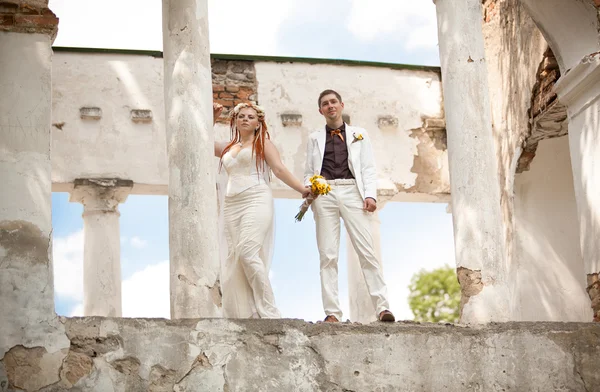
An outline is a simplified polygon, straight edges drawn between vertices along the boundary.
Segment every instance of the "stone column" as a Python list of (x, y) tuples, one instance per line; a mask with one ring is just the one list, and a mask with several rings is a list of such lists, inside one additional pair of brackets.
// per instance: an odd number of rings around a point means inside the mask
[(52, 42), (57, 30), (58, 20), (47, 7), (47, 1), (40, 4), (3, 3), (0, 9), (0, 177), (1, 185), (0, 200), (0, 390), (37, 390), (58, 381), (59, 370), (70, 343), (54, 310), (53, 275), (51, 236), (51, 90)]
[(169, 231), (171, 302), (171, 318), (220, 317), (221, 297), (218, 278), (219, 270), (219, 259), (217, 227), (217, 207), (215, 183), (212, 113), (212, 86), (208, 29), (207, 0), (163, 0), (164, 79), (167, 147), (169, 163)]
[(509, 317), (509, 296), (502, 213), (500, 206), (500, 191), (497, 156), (491, 126), (491, 114), (482, 30), (481, 0), (436, 0), (443, 93), (446, 118), (449, 163), (457, 271), (462, 290), (461, 313), (461, 323), (482, 323), (494, 321), (507, 321)]
[[(360, 265), (357, 253), (356, 253), (348, 235), (346, 236), (347, 246), (347, 260), (348, 282), (349, 308), (349, 319), (353, 322), (357, 322), (365, 324), (377, 321), (376, 310), (369, 295)], [(383, 262), (381, 248), (380, 228), (381, 222), (379, 216), (383, 207), (386, 203), (378, 199), (378, 209), (374, 214), (370, 216), (371, 225), (371, 229), (376, 255), (383, 268)], [(384, 278), (388, 287), (389, 294), (389, 283), (384, 274)]]
[(575, 194), (579, 218), (580, 230), (580, 244), (584, 267), (587, 277), (587, 291), (590, 297), (595, 321), (600, 323), (600, 283), (599, 279), (600, 267), (600, 142), (600, 55), (596, 52), (583, 58), (581, 62), (560, 78), (555, 86), (555, 90), (561, 103), (566, 105), (569, 119), (569, 139)]
[(74, 183), (74, 188), (70, 196), (70, 201), (82, 203), (84, 207), (83, 217), (84, 223), (84, 249), (83, 282), (84, 296), (83, 300), (84, 316), (122, 317), (121, 286), (120, 247), (120, 230), (118, 205), (124, 202), (132, 189), (133, 181), (116, 179), (77, 179)]

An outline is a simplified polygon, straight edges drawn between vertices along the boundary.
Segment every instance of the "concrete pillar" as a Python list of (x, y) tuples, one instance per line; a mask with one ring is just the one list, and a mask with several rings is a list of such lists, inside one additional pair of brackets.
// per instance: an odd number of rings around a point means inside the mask
[(491, 127), (491, 114), (482, 30), (481, 0), (436, 0), (437, 10), (439, 45), (446, 122), (457, 271), (462, 288), (461, 323), (482, 323), (494, 321), (507, 321), (509, 317), (509, 296), (502, 212), (501, 214), (497, 155)]
[(118, 204), (124, 203), (132, 188), (133, 182), (129, 180), (109, 179), (79, 179), (74, 182), (74, 187), (70, 197), (70, 202), (78, 202), (84, 205), (83, 219), (84, 223), (84, 247), (83, 284), (84, 294), (83, 303), (85, 316), (122, 317), (120, 247), (120, 230)]
[(217, 208), (213, 154), (214, 134), (212, 120), (212, 85), (208, 29), (207, 0), (163, 0), (164, 87), (165, 91), (167, 150), (169, 165), (169, 246), (170, 252), (171, 318), (221, 317), (221, 297), (218, 278), (219, 270), (219, 257), (217, 227)]
[[(346, 236), (347, 250), (348, 293), (349, 297), (349, 317), (350, 321), (366, 324), (377, 320), (376, 314), (376, 310), (369, 295), (363, 275), (360, 266), (360, 262), (348, 235)], [(383, 262), (381, 248), (380, 228), (381, 224), (379, 216), (383, 207), (385, 202), (378, 200), (378, 210), (370, 216), (371, 225), (371, 229), (376, 255), (383, 268)], [(386, 284), (390, 283), (386, 279)]]
[[(54, 309), (53, 274), (51, 236), (51, 90), (52, 41), (59, 21), (46, 7), (32, 6), (30, 11), (22, 10), (23, 5), (9, 2), (0, 7), (0, 184), (0, 310), (0, 390), (37, 390), (58, 381), (59, 370), (70, 344), (62, 324), (56, 316)], [(36, 24), (42, 21), (46, 27), (40, 27)], [(27, 19), (21, 12), (30, 12)]]
[(594, 321), (600, 322), (600, 283), (599, 279), (600, 267), (600, 133), (600, 56), (597, 52), (584, 57), (581, 62), (560, 78), (554, 87), (560, 102), (566, 105), (569, 119), (569, 142), (575, 194), (579, 218), (581, 252), (587, 277), (587, 291), (592, 301), (591, 305), (594, 312)]

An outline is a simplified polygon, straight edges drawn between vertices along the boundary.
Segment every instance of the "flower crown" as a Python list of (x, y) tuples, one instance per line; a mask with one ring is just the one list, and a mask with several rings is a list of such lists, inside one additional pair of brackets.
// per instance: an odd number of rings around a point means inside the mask
[(244, 102), (239, 104), (235, 106), (232, 112), (232, 117), (236, 117), (239, 113), (241, 109), (247, 108), (251, 108), (255, 110), (259, 119), (264, 119), (265, 115), (265, 109), (260, 106), (253, 103), (248, 103)]

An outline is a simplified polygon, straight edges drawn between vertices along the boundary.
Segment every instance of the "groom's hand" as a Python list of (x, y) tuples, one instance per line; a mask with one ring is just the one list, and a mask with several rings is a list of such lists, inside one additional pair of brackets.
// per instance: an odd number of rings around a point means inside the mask
[(364, 204), (363, 208), (364, 210), (369, 212), (373, 212), (377, 209), (376, 202), (374, 199), (369, 197), (364, 199)]

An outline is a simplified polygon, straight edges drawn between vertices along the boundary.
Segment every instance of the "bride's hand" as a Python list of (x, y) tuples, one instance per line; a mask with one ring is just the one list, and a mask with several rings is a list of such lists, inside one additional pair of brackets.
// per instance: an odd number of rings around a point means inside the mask
[(311, 193), (311, 191), (309, 187), (305, 187), (303, 191), (301, 192), (302, 196), (302, 198), (307, 198)]
[(213, 122), (216, 123), (216, 121), (220, 116), (222, 113), (224, 109), (224, 108), (222, 105), (215, 102), (213, 102)]

